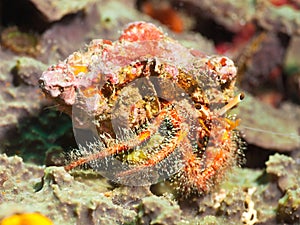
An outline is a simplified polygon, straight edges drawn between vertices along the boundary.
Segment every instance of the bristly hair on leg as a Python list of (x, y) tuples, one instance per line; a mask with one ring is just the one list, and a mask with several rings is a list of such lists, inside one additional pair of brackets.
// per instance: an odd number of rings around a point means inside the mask
[(72, 149), (69, 153), (65, 153), (65, 157), (66, 161), (65, 164), (65, 168), (67, 171), (73, 169), (77, 167), (83, 169), (91, 168), (91, 165), (89, 165), (90, 161), (88, 159), (87, 161), (83, 160), (83, 159), (87, 158), (92, 155), (97, 153), (106, 148), (113, 143), (115, 144), (116, 140), (112, 138), (109, 134), (101, 134), (100, 136), (99, 134), (99, 139), (95, 139), (95, 141), (93, 142), (86, 143), (85, 146), (81, 145), (79, 145), (77, 149)]

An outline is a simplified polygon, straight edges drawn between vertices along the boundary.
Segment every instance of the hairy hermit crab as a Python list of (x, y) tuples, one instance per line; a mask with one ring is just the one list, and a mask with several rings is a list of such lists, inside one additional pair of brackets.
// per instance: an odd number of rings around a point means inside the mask
[(170, 177), (183, 193), (201, 193), (209, 191), (215, 182), (219, 181), (227, 169), (237, 164), (240, 154), (240, 139), (235, 129), (239, 121), (233, 117), (226, 116), (226, 112), (242, 100), (243, 94), (234, 94), (236, 68), (229, 58), (221, 56), (208, 56), (199, 51), (188, 49), (163, 33), (161, 29), (150, 23), (136, 22), (127, 26), (115, 42), (100, 39), (94, 40), (82, 51), (75, 52), (62, 62), (49, 67), (40, 78), (40, 86), (45, 93), (59, 102), (63, 110), (72, 115), (76, 139), (80, 147), (73, 155), (73, 160), (64, 168), (68, 171), (86, 163), (113, 181), (129, 185), (148, 185)]

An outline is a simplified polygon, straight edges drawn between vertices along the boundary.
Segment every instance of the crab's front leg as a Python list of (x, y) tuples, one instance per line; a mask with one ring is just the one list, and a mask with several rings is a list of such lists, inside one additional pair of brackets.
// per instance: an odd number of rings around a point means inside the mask
[(203, 153), (200, 158), (191, 147), (191, 145), (185, 145), (183, 156), (184, 167), (177, 175), (178, 180), (176, 180), (178, 187), (186, 193), (190, 193), (192, 192), (199, 193), (208, 192), (213, 186), (216, 183), (222, 178), (227, 170), (228, 169), (237, 164), (237, 158), (241, 156), (240, 143), (237, 132), (234, 130), (237, 126), (239, 120), (233, 121), (227, 118), (221, 117), (224, 113), (240, 102), (243, 96), (240, 93), (214, 115), (212, 115), (210, 127), (209, 131), (206, 133), (210, 136), (204, 148)]
[(104, 149), (100, 149), (100, 151), (81, 158), (73, 162), (72, 162), (64, 167), (66, 171), (69, 171), (77, 167), (95, 160), (100, 160), (106, 157), (111, 156), (117, 154), (122, 154), (133, 148), (142, 144), (151, 138), (152, 135), (157, 132), (162, 122), (166, 117), (169, 114), (167, 106), (160, 113), (153, 121), (148, 127), (148, 128), (141, 132), (135, 137), (131, 139), (118, 144), (118, 143), (110, 147)]

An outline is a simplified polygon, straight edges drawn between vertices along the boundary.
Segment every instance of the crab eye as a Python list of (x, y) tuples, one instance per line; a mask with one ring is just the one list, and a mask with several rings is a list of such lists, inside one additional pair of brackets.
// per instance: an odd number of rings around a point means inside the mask
[(42, 88), (46, 85), (45, 84), (44, 81), (40, 79), (38, 82), (39, 82), (39, 87)]
[(63, 87), (59, 87), (59, 90), (61, 93), (64, 92), (64, 88)]
[(202, 109), (202, 105), (198, 103), (196, 103), (195, 106), (196, 109), (201, 110)]

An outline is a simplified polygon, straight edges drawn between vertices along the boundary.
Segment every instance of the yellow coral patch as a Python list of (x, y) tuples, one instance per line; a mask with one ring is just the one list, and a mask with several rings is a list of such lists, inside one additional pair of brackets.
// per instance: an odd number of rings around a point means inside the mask
[(16, 214), (11, 216), (4, 219), (0, 222), (0, 225), (53, 225), (52, 221), (48, 218), (44, 216), (39, 213), (26, 213), (24, 214)]

